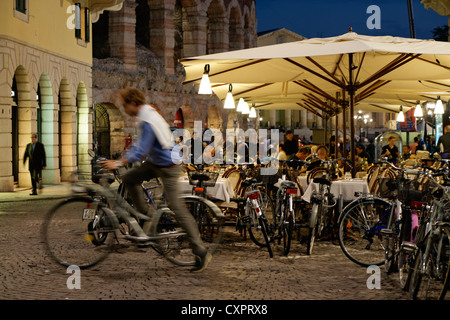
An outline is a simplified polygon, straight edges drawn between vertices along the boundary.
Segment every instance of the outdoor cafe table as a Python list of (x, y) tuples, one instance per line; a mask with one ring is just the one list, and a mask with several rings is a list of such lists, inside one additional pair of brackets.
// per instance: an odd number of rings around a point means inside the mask
[[(332, 181), (330, 192), (338, 199), (341, 194), (342, 196), (342, 200), (345, 202), (351, 201), (357, 198), (357, 196), (355, 196), (355, 192), (361, 193), (368, 193), (369, 189), (368, 184), (366, 179), (350, 179), (348, 180), (342, 180)], [(302, 199), (309, 203), (313, 192), (319, 192), (319, 184), (315, 183), (310, 183), (307, 187), (303, 194)]]
[[(232, 184), (230, 179), (226, 178), (219, 177), (216, 182), (214, 186), (210, 186), (206, 187), (207, 189), (207, 194), (217, 199), (225, 202), (230, 203), (230, 198), (234, 198), (234, 192)], [(183, 193), (191, 193), (194, 186), (190, 184), (187, 176), (179, 177), (179, 182)]]

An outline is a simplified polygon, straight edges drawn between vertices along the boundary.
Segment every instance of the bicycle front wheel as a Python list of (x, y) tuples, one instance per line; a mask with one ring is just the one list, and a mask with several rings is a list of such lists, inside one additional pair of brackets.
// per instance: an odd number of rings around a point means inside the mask
[(352, 261), (362, 266), (381, 265), (385, 262), (385, 249), (382, 236), (379, 230), (386, 229), (389, 216), (393, 205), (389, 202), (379, 198), (368, 197), (368, 198), (358, 199), (351, 203), (344, 209), (340, 218), (338, 234), (340, 247), (345, 255)]
[(90, 198), (79, 197), (62, 201), (50, 210), (45, 217), (42, 227), (42, 236), (46, 251), (56, 262), (64, 266), (77, 266), (81, 269), (90, 267), (100, 262), (106, 258), (111, 251), (111, 246), (114, 240), (114, 236), (109, 233), (116, 231), (112, 226), (111, 219), (99, 203)]

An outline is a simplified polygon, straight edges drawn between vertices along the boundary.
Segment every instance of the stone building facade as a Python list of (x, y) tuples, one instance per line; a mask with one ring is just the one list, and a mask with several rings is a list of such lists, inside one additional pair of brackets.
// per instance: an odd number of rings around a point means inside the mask
[(29, 1), (4, 0), (0, 2), (0, 192), (13, 191), (15, 186), (23, 187), (32, 186), (27, 164), (22, 163), (26, 145), (31, 141), (31, 133), (37, 133), (40, 141), (44, 143), (47, 157), (47, 166), (43, 173), (44, 184), (56, 184), (70, 179), (72, 172), (77, 169), (88, 170), (90, 161), (86, 151), (92, 144), (92, 113), (90, 108), (92, 101), (92, 57), (91, 26), (96, 17), (107, 8), (120, 8), (122, 0), (65, 0), (57, 1), (51, 0)]
[(143, 90), (149, 103), (157, 107), (171, 126), (183, 127), (192, 130), (195, 121), (202, 121), (203, 127), (223, 129), (237, 122), (245, 124), (246, 120), (232, 112), (224, 111), (222, 102), (214, 96), (197, 95), (198, 87), (191, 84), (184, 84), (184, 67), (178, 62), (180, 58), (255, 47), (257, 39), (256, 9), (254, 0), (125, 0), (121, 11), (103, 13), (98, 22), (93, 25), (94, 56), (92, 73), (93, 89), (93, 101), (96, 111), (95, 139), (99, 153), (108, 156), (121, 152), (135, 133), (135, 125), (134, 120), (125, 115), (116, 95), (119, 89), (129, 86), (133, 86)]

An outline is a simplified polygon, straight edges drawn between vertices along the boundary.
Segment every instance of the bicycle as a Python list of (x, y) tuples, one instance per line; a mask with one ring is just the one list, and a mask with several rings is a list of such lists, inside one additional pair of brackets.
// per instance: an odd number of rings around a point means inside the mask
[[(142, 247), (150, 246), (172, 263), (182, 266), (195, 266), (195, 257), (190, 250), (186, 233), (178, 224), (174, 215), (164, 203), (164, 199), (155, 201), (156, 209), (151, 217), (139, 213), (124, 199), (109, 187), (115, 180), (114, 176), (108, 173), (100, 173), (93, 176), (95, 183), (74, 183), (73, 196), (57, 204), (48, 211), (42, 225), (41, 234), (46, 251), (53, 260), (64, 266), (76, 265), (82, 269), (91, 267), (102, 261), (124, 240), (129, 241), (135, 245)], [(220, 223), (224, 218), (220, 209), (212, 202), (204, 198), (192, 195), (180, 196), (180, 200), (184, 201), (190, 213), (200, 202), (215, 224), (217, 236), (211, 241), (203, 241), (210, 253), (214, 252), (220, 244), (220, 234), (222, 230)]]
[(283, 162), (282, 173), (282, 178), (275, 185), (278, 189), (276, 194), (275, 207), (276, 214), (274, 215), (273, 228), (273, 239), (277, 241), (279, 246), (282, 242), (282, 255), (288, 255), (291, 247), (294, 227), (296, 222), (294, 206), (294, 196), (298, 194), (298, 189), (296, 183), (292, 181), (286, 180), (287, 168), (290, 165), (302, 165), (307, 162), (296, 160), (291, 160)]
[[(358, 198), (349, 203), (343, 210), (339, 218), (338, 225), (338, 237), (340, 246), (343, 252), (349, 259), (355, 263), (365, 267), (373, 265), (385, 265), (385, 269), (388, 273), (392, 272), (398, 262), (396, 259), (400, 245), (402, 224), (404, 220), (401, 214), (402, 210), (406, 210), (410, 203), (415, 198), (422, 196), (422, 192), (416, 190), (409, 179), (404, 178), (404, 174), (416, 174), (419, 172), (414, 169), (405, 169), (396, 167), (384, 159), (375, 164), (385, 164), (402, 173), (396, 178), (380, 180), (380, 195), (376, 194), (363, 194)], [(392, 199), (385, 199), (386, 196)], [(397, 195), (393, 192), (397, 190)]]
[(273, 258), (273, 252), (270, 243), (273, 240), (271, 236), (272, 232), (271, 226), (275, 212), (272, 201), (264, 189), (264, 182), (258, 180), (254, 178), (247, 178), (245, 173), (246, 169), (244, 166), (242, 175), (244, 179), (241, 183), (241, 187), (245, 190), (245, 197), (239, 198), (233, 198), (230, 200), (239, 203), (245, 203), (245, 214), (240, 218), (248, 231), (250, 237), (257, 246), (267, 248), (270, 257)]
[[(433, 199), (428, 211), (419, 225), (416, 237), (417, 252), (413, 268), (411, 269), (409, 293), (411, 300), (421, 299), (440, 300), (444, 300), (450, 284), (450, 217), (449, 212), (450, 196), (446, 187), (436, 183), (436, 187), (431, 192)], [(433, 174), (435, 176), (444, 174), (448, 178), (448, 170)]]
[(330, 209), (336, 206), (337, 202), (334, 196), (330, 191), (332, 183), (331, 178), (333, 167), (335, 164), (341, 161), (349, 161), (344, 157), (333, 160), (320, 160), (325, 169), (321, 177), (315, 177), (312, 182), (318, 184), (318, 192), (312, 192), (311, 199), (312, 206), (308, 226), (310, 231), (307, 243), (307, 254), (311, 255), (316, 237), (321, 236), (322, 232), (327, 224), (329, 223), (330, 218), (328, 213)]

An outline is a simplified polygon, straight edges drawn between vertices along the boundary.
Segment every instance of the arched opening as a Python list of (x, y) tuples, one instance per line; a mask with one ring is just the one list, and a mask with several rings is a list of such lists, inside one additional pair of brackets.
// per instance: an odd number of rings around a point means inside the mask
[(240, 12), (237, 6), (236, 7), (232, 7), (230, 11), (229, 24), (229, 50), (236, 50), (243, 49), (244, 42), (243, 39), (244, 36), (242, 27), (241, 22), (241, 18)]
[(183, 128), (184, 126), (184, 122), (182, 109), (180, 107), (176, 112), (173, 126), (177, 128)]
[(14, 127), (12, 136), (13, 170), (15, 178), (14, 179), (20, 187), (24, 186), (25, 187), (31, 186), (31, 180), (28, 168), (23, 166), (23, 157), (26, 146), (31, 140), (31, 133), (36, 131), (35, 119), (36, 113), (31, 106), (30, 83), (28, 73), (24, 67), (20, 65), (16, 69), (14, 74), (13, 85), (15, 92), (16, 98), (13, 100), (16, 106), (13, 109), (12, 121)]
[(222, 115), (219, 109), (215, 106), (211, 106), (208, 108), (207, 117), (207, 128), (213, 129), (217, 129), (221, 130), (222, 128)]
[(176, 64), (179, 59), (184, 58), (183, 53), (183, 10), (181, 2), (181, 0), (176, 0), (174, 12), (174, 60)]
[(150, 27), (149, 23), (150, 17), (150, 9), (147, 0), (136, 0), (137, 5), (135, 9), (136, 17), (136, 26), (135, 31), (136, 39), (136, 43), (138, 43), (146, 48), (150, 48)]
[(17, 184), (19, 179), (19, 138), (18, 115), (18, 92), (16, 78), (14, 75), (11, 89), (12, 105), (12, 137), (11, 146), (12, 144), (12, 164), (13, 178), (14, 184)]
[(95, 107), (95, 111), (94, 115), (95, 119), (94, 124), (94, 143), (97, 153), (97, 155), (102, 156), (107, 158), (111, 158), (110, 145), (111, 140), (110, 129), (110, 121), (108, 113), (106, 108), (100, 104), (96, 104)]
[(207, 32), (207, 38), (206, 49), (208, 54), (226, 51), (228, 48), (228, 39), (226, 36), (226, 30), (228, 23), (226, 17), (226, 11), (224, 7), (222, 2), (218, 0), (213, 0), (209, 6), (207, 12), (208, 17)]
[(93, 39), (92, 43), (93, 49), (93, 57), (99, 59), (104, 59), (110, 57), (111, 53), (108, 38), (109, 40), (109, 11), (105, 10), (100, 16), (99, 20), (97, 22), (92, 24), (92, 35)]

